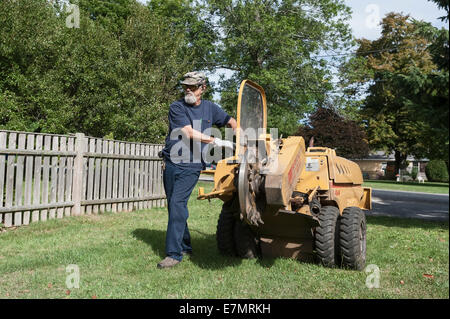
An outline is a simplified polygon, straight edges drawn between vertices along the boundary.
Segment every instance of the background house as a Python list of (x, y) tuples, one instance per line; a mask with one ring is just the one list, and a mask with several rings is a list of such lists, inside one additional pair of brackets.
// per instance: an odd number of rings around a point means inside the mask
[[(366, 158), (360, 159), (351, 159), (360, 166), (364, 179), (396, 179), (395, 175), (399, 173), (394, 171), (395, 163), (395, 158), (394, 153), (387, 154), (383, 151), (377, 151), (369, 154)], [(412, 180), (410, 175), (414, 167), (417, 167), (419, 176), (426, 180), (425, 168), (429, 161), (428, 159), (417, 159), (412, 156), (407, 156), (408, 167), (400, 172), (401, 177), (403, 181)]]

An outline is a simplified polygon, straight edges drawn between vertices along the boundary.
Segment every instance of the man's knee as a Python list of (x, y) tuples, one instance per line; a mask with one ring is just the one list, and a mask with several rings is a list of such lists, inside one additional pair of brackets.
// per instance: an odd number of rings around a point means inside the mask
[(182, 200), (174, 196), (173, 196), (168, 203), (169, 209), (174, 209), (178, 210), (181, 209), (187, 209), (187, 201)]

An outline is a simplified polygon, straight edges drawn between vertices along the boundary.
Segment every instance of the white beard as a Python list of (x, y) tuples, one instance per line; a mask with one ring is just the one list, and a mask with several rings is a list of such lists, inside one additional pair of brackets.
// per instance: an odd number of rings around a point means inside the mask
[(187, 104), (193, 105), (197, 102), (197, 98), (196, 97), (193, 93), (189, 93), (185, 95), (184, 99)]

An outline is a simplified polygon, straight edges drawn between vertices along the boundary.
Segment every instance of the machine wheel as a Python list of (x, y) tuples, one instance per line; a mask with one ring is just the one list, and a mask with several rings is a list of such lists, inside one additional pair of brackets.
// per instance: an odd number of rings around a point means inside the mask
[(217, 227), (216, 236), (217, 246), (220, 253), (227, 256), (236, 256), (236, 250), (234, 240), (234, 227), (236, 223), (235, 214), (238, 210), (238, 203), (235, 197), (234, 199), (224, 203), (222, 207), (222, 210), (219, 216)]
[(366, 220), (363, 211), (357, 207), (348, 207), (343, 210), (340, 226), (340, 247), (343, 266), (353, 269), (361, 270), (365, 267), (366, 251)]
[(242, 258), (250, 259), (257, 258), (258, 254), (258, 249), (257, 240), (250, 228), (246, 223), (240, 221), (236, 221), (234, 229), (234, 236), (236, 251), (238, 256)]
[(316, 255), (322, 265), (329, 267), (333, 267), (340, 264), (339, 263), (340, 258), (339, 253), (339, 219), (340, 213), (338, 208), (333, 206), (323, 206), (318, 214), (319, 224), (316, 228), (315, 233), (315, 247)]

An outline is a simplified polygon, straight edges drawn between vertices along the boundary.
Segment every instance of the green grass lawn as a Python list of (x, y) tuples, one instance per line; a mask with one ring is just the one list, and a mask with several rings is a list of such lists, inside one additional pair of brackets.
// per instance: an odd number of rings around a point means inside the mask
[[(381, 217), (368, 217), (367, 248), (367, 265), (376, 264), (380, 272), (380, 287), (371, 289), (365, 286), (368, 273), (349, 270), (325, 268), (319, 265), (281, 258), (253, 260), (223, 257), (217, 251), (215, 239), (216, 224), (221, 206), (221, 200), (196, 201), (196, 188), (189, 203), (190, 213), (189, 223), (194, 251), (194, 255), (172, 269), (157, 269), (156, 265), (164, 256), (167, 210), (162, 208), (126, 213), (111, 213), (51, 220), (0, 232), (0, 298), (127, 298), (449, 298), (449, 238), (448, 223)], [(72, 274), (65, 269), (70, 264), (78, 265), (80, 272), (79, 288), (67, 289), (66, 284), (67, 276)], [(203, 183), (208, 191), (212, 183)]]
[(363, 186), (371, 187), (375, 189), (380, 189), (395, 190), (404, 191), (421, 192), (441, 194), (449, 194), (449, 183), (425, 182), (426, 183), (408, 182), (401, 182), (381, 180), (369, 180), (364, 182)]

